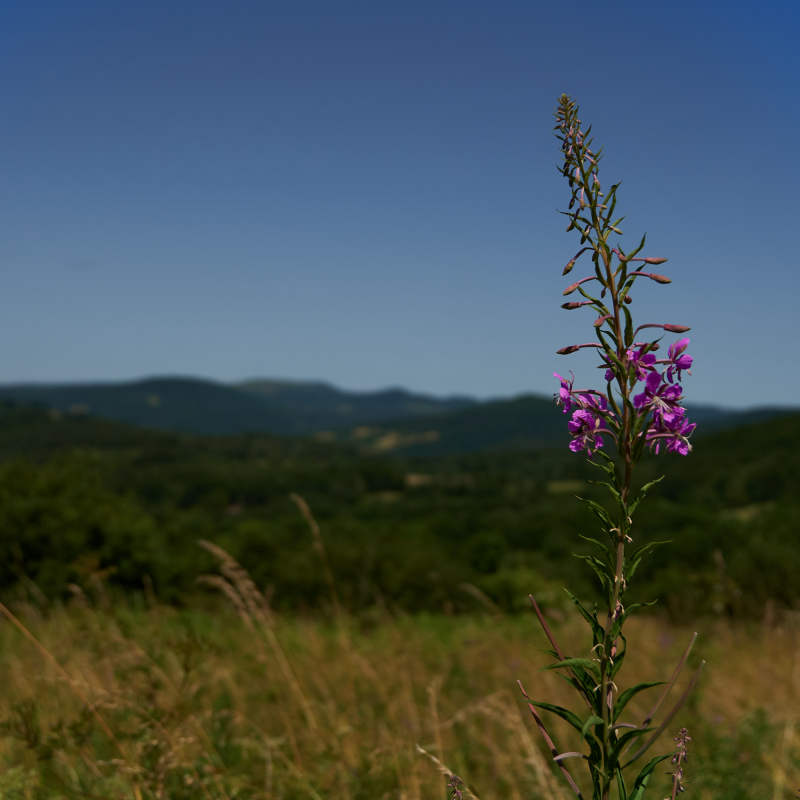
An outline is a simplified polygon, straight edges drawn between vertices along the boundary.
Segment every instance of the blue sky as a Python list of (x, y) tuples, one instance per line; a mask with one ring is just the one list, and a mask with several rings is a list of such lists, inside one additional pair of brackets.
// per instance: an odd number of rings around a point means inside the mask
[(555, 209), (567, 206), (568, 188), (554, 166), (558, 154), (551, 113), (560, 92), (572, 93), (606, 151), (601, 178), (618, 182), (626, 245), (648, 232), (648, 254), (667, 257), (671, 286), (642, 286), (631, 307), (638, 321), (690, 324), (695, 373), (685, 384), (687, 402), (714, 402), (736, 407), (768, 403), (796, 405), (800, 380), (794, 354), (799, 279), (794, 192), (798, 182), (800, 51), (796, 45), (800, 8), (796, 2), (579, 3), (441, 1), (137, 2), (4, 2), (0, 8), (0, 382), (114, 380), (161, 374), (194, 375), (229, 381), (258, 376), (327, 380), (354, 390), (400, 385), (439, 394), (465, 393), (485, 397), (556, 390), (552, 372), (573, 369), (584, 387), (596, 377), (591, 355), (556, 356), (556, 348), (591, 339), (591, 313), (561, 311), (561, 269), (578, 248)]

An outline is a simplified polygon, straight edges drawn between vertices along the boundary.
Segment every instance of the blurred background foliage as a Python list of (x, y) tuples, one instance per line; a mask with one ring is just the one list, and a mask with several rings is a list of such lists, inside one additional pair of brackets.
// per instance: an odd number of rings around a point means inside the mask
[[(328, 590), (309, 528), (288, 495), (295, 491), (308, 501), (319, 523), (343, 604), (350, 613), (367, 613), (370, 608), (456, 612), (486, 608), (507, 611), (524, 608), (530, 591), (555, 610), (562, 604), (561, 586), (568, 585), (581, 597), (594, 597), (592, 578), (572, 554), (581, 533), (591, 536), (597, 525), (574, 496), (600, 496), (592, 482), (601, 474), (583, 459), (563, 449), (533, 449), (423, 458), (366, 454), (347, 444), (269, 435), (201, 436), (143, 429), (108, 420), (54, 415), (44, 409), (7, 405), (0, 412), (0, 585), (5, 595), (24, 593), (42, 603), (62, 600), (101, 581), (113, 592), (153, 593), (160, 601), (178, 605), (203, 602), (207, 594), (194, 580), (212, 567), (209, 554), (196, 546), (197, 539), (214, 540), (245, 565), (277, 609), (306, 610), (327, 602)], [(800, 549), (795, 545), (800, 513), (800, 415), (697, 436), (692, 456), (647, 457), (639, 471), (640, 482), (666, 474), (636, 514), (637, 541), (671, 541), (642, 566), (634, 600), (660, 599), (673, 617), (702, 614), (756, 618), (775, 609), (796, 607), (800, 598)]]

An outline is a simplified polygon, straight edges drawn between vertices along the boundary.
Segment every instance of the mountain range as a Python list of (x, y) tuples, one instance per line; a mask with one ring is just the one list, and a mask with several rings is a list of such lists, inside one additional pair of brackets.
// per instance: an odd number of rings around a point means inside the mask
[[(299, 382), (265, 379), (226, 384), (196, 378), (160, 377), (129, 382), (64, 384), (24, 384), (0, 386), (0, 401), (23, 405), (40, 405), (51, 409), (54, 415), (95, 416), (151, 428), (214, 435), (262, 432), (353, 443), (362, 449), (380, 452), (398, 451), (411, 455), (445, 455), (493, 450), (545, 447), (564, 442), (568, 438), (563, 416), (550, 399), (534, 395), (488, 401), (459, 396), (440, 398), (399, 389), (353, 393), (322, 382)], [(706, 431), (735, 427), (787, 414), (800, 413), (800, 409), (770, 408), (736, 411), (709, 406), (689, 406), (686, 413)]]

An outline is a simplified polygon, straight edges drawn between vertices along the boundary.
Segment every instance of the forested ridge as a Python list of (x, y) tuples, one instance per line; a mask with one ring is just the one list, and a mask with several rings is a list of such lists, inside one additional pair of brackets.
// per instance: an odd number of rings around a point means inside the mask
[[(151, 586), (161, 600), (182, 605), (203, 598), (195, 578), (212, 567), (209, 555), (195, 544), (202, 538), (221, 544), (246, 566), (277, 608), (310, 609), (329, 593), (308, 526), (288, 496), (293, 491), (306, 499), (317, 516), (344, 605), (357, 614), (377, 605), (400, 609), (461, 611), (492, 603), (505, 610), (523, 607), (529, 591), (556, 607), (562, 603), (560, 587), (568, 583), (590, 596), (592, 577), (571, 553), (578, 534), (593, 535), (597, 525), (574, 496), (595, 497), (598, 472), (583, 459), (563, 449), (523, 450), (432, 458), (368, 455), (349, 445), (270, 435), (199, 436), (144, 429), (92, 417), (58, 416), (43, 409), (7, 405), (0, 414), (0, 582), (6, 595), (25, 591), (53, 602), (70, 597), (70, 583), (88, 590), (101, 579), (113, 590), (136, 594)], [(799, 601), (800, 548), (795, 545), (800, 514), (800, 415), (697, 436), (692, 456), (649, 456), (640, 470), (642, 483), (666, 473), (636, 517), (641, 542), (671, 540), (643, 565), (638, 600), (659, 597), (670, 611), (750, 616), (763, 614), (767, 602), (790, 607)]]

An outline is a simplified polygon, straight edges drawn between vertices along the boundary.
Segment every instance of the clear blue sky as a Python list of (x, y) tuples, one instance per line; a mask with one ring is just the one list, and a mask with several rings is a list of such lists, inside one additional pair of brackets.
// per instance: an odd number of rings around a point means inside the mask
[(5, 0), (0, 9), (0, 382), (127, 379), (156, 374), (197, 375), (226, 381), (258, 376), (327, 380), (354, 390), (400, 385), (417, 390), (492, 396), (555, 391), (552, 371), (575, 370), (583, 387), (596, 377), (590, 356), (556, 357), (558, 347), (591, 339), (591, 313), (561, 311), (562, 267), (578, 248), (555, 209), (567, 206), (567, 186), (554, 167), (558, 152), (550, 115), (560, 92), (573, 94), (606, 150), (602, 175), (607, 183), (622, 181), (620, 203), (628, 245), (647, 230), (650, 254), (667, 257), (672, 286), (640, 288), (633, 306), (639, 320), (690, 324), (695, 376), (686, 380), (687, 400), (741, 407), (763, 403), (798, 404), (797, 301), (800, 288), (796, 200), (800, 136), (800, 3), (788, 2), (593, 3), (414, 0), (237, 2)]

